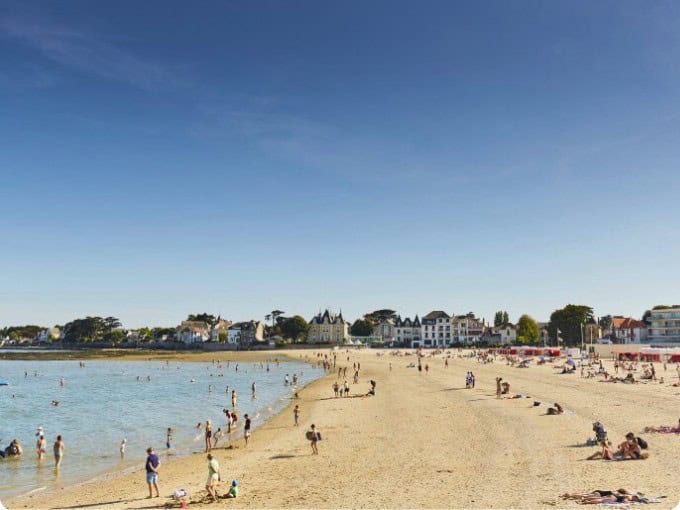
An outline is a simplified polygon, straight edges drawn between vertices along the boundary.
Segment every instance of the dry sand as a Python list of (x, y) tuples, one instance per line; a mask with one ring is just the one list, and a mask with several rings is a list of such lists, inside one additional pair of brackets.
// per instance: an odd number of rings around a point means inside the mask
[[(98, 481), (10, 501), (7, 508), (128, 508), (145, 509), (179, 506), (169, 498), (174, 489), (185, 488), (190, 492), (189, 507), (244, 508), (515, 508), (576, 507), (576, 503), (560, 500), (560, 493), (624, 487), (641, 491), (652, 497), (668, 496), (653, 508), (674, 508), (680, 500), (676, 460), (680, 457), (680, 435), (641, 434), (650, 444), (648, 461), (611, 462), (583, 460), (596, 449), (580, 446), (591, 436), (592, 421), (601, 420), (616, 445), (629, 430), (639, 434), (646, 425), (675, 425), (680, 417), (680, 388), (654, 383), (630, 385), (606, 383), (573, 375), (559, 375), (553, 367), (532, 365), (528, 370), (511, 367), (500, 361), (484, 365), (470, 359), (452, 359), (446, 369), (442, 356), (423, 360), (430, 365), (429, 375), (407, 366), (416, 356), (399, 357), (372, 350), (358, 351), (338, 352), (338, 366), (348, 366), (348, 380), (355, 360), (361, 363), (361, 383), (352, 386), (352, 398), (333, 398), (332, 387), (337, 371), (308, 386), (300, 395), (301, 427), (294, 428), (291, 407), (254, 431), (250, 446), (244, 448), (243, 439), (234, 442), (233, 449), (216, 449), (225, 482), (237, 478), (241, 489), (239, 499), (204, 503), (207, 462), (203, 453), (170, 461), (162, 457), (160, 483), (162, 498), (148, 500), (143, 468), (134, 473), (111, 476)], [(531, 394), (531, 399), (495, 399), (495, 379), (499, 375), (511, 383), (511, 393)], [(324, 439), (319, 443), (320, 455), (314, 457), (303, 433), (315, 422)], [(533, 407), (534, 400), (550, 404), (558, 402), (573, 415), (545, 416), (547, 406)], [(656, 373), (671, 382), (677, 381), (675, 366), (669, 365), (667, 374), (658, 363)], [(464, 389), (465, 371), (472, 370), (476, 376), (476, 389)], [(357, 397), (368, 390), (370, 378), (377, 381), (377, 397)], [(291, 351), (289, 357), (298, 358), (318, 351)]]

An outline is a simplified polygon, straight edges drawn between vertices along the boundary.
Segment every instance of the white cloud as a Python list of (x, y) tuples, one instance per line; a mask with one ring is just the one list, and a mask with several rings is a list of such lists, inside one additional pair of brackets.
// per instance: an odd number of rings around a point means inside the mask
[(94, 35), (81, 31), (27, 20), (17, 17), (5, 17), (0, 22), (0, 32), (7, 37), (20, 41), (38, 51), (50, 60), (64, 66), (92, 75), (129, 84), (148, 91), (171, 79), (170, 73), (162, 66), (126, 51)]

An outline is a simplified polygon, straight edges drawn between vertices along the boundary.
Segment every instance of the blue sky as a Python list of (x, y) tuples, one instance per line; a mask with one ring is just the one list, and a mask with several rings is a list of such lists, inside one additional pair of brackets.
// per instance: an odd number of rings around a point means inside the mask
[(680, 142), (680, 6), (677, 2), (575, 1), (563, 2), (321, 1), (178, 2), (3, 1), (0, 7), (0, 325), (30, 323), (48, 325), (87, 315), (116, 315), (128, 326), (177, 324), (186, 314), (208, 311), (234, 319), (259, 318), (275, 308), (309, 317), (327, 306), (353, 318), (376, 308), (391, 307), (408, 316), (438, 309), (493, 319), (494, 310), (507, 309), (514, 321), (523, 312), (545, 321), (553, 310), (568, 303), (591, 304), (597, 314), (640, 314), (654, 304), (680, 302)]

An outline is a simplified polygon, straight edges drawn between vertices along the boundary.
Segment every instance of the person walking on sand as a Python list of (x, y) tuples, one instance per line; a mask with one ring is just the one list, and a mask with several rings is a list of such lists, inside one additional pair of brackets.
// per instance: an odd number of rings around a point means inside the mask
[(60, 465), (63, 458), (64, 450), (64, 443), (61, 435), (58, 435), (56, 441), (53, 446), (53, 450), (55, 461), (55, 467), (58, 469)]
[(210, 452), (207, 456), (208, 462), (208, 476), (206, 484), (206, 488), (213, 500), (213, 501), (217, 501), (219, 496), (217, 492), (217, 487), (221, 477), (220, 474), (220, 469), (218, 461), (217, 461)]
[(205, 442), (206, 452), (210, 451), (212, 447), (212, 428), (211, 421), (207, 419), (205, 426)]
[(244, 426), (244, 430), (245, 446), (247, 447), (251, 433), (251, 420), (248, 415), (249, 414), (245, 414), (244, 417), (245, 421)]
[(500, 377), (496, 377), (496, 395), (497, 399), (500, 399), (501, 398), (502, 390), (501, 386), (502, 378)]
[(293, 412), (294, 416), (294, 426), (298, 426), (299, 424), (299, 416), (300, 414), (299, 405), (295, 405)]
[(149, 491), (148, 499), (153, 497), (152, 488), (155, 489), (156, 497), (160, 497), (158, 485), (158, 472), (160, 465), (159, 457), (155, 454), (153, 448), (149, 447), (147, 450), (147, 456), (145, 465), (146, 475), (146, 479)]
[(308, 435), (311, 445), (312, 453), (313, 455), (317, 455), (319, 454), (317, 445), (319, 438), (320, 435), (316, 429), (316, 428), (314, 424), (311, 425), (311, 429), (308, 433)]

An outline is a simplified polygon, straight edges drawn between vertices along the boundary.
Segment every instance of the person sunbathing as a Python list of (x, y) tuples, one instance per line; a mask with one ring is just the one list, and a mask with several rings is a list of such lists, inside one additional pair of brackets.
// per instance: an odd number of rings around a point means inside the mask
[(564, 414), (564, 410), (558, 403), (554, 403), (554, 408), (552, 407), (547, 410), (547, 414), (550, 415), (559, 415)]
[(605, 441), (600, 442), (601, 450), (596, 452), (587, 458), (587, 460), (595, 460), (599, 459), (608, 460), (614, 460), (614, 453), (612, 449), (608, 445)]
[(644, 432), (670, 433), (680, 433), (680, 420), (679, 418), (677, 427), (667, 426), (658, 426), (660, 427), (649, 426), (644, 428)]
[(619, 489), (615, 491), (603, 490), (597, 490), (590, 493), (584, 493), (564, 494), (560, 497), (564, 499), (570, 499), (582, 504), (622, 503), (629, 502), (640, 502), (642, 497), (638, 494), (624, 489)]

